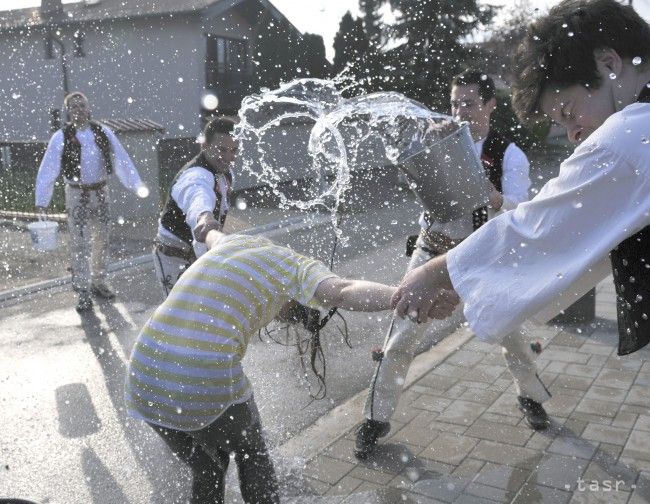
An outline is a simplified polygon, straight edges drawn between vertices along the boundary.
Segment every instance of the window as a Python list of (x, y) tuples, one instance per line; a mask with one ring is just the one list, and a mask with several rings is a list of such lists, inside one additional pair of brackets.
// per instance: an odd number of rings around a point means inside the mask
[(250, 67), (248, 63), (248, 46), (247, 41), (240, 39), (233, 39), (212, 35), (208, 35), (207, 39), (206, 88), (215, 88), (226, 79), (237, 74), (241, 77), (250, 73)]

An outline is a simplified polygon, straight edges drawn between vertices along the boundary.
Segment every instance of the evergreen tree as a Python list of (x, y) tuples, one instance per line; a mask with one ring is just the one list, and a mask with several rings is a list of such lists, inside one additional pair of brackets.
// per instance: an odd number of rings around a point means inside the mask
[(363, 73), (361, 67), (363, 59), (368, 55), (370, 47), (370, 43), (363, 27), (363, 22), (359, 19), (354, 19), (349, 11), (343, 16), (340, 23), (339, 30), (335, 36), (333, 45), (335, 52), (333, 68), (333, 73), (338, 74), (350, 63), (353, 76), (359, 76)]
[(331, 70), (331, 66), (329, 62), (326, 58), (326, 52), (324, 42), (322, 36), (314, 34), (304, 33), (299, 43), (299, 57), (298, 66), (302, 71), (303, 76), (318, 78), (324, 78), (328, 76)]
[(445, 0), (389, 0), (391, 6), (397, 13), (396, 23), (390, 27), (390, 34), (397, 40), (404, 40), (403, 44), (390, 51), (392, 61), (395, 68), (391, 76), (391, 83), (397, 90), (438, 110), (446, 110), (448, 106), (448, 93), (450, 79), (461, 70), (471, 51), (471, 46), (463, 43), (472, 32), (481, 25), (489, 23), (494, 14), (494, 8), (490, 6), (479, 6), (477, 0), (456, 0), (452, 2)]
[(382, 27), (381, 20), (378, 10), (385, 0), (359, 0), (359, 7), (361, 11), (364, 30), (368, 39), (374, 48), (377, 48), (381, 46), (382, 38)]

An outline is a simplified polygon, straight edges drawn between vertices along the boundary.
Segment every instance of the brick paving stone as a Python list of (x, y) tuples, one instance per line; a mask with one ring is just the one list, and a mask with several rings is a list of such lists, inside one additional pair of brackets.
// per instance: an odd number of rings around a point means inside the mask
[(478, 440), (463, 436), (460, 436), (449, 433), (444, 433), (439, 436), (426, 448), (418, 456), (423, 457), (438, 461), (445, 463), (457, 465), (461, 463), (464, 458), (472, 451), (478, 442)]
[(326, 493), (326, 495), (346, 495), (354, 492), (364, 481), (354, 478), (348, 475), (341, 479), (338, 483), (330, 488)]
[[(565, 374), (585, 377), (596, 378), (601, 371), (601, 367), (569, 363), (564, 369)], [(555, 362), (552, 363), (555, 364)]]
[(462, 385), (460, 381), (446, 391), (443, 396), (452, 400), (458, 399), (464, 394), (467, 389), (466, 385)]
[(624, 403), (628, 404), (641, 406), (650, 407), (650, 387), (637, 385), (633, 385), (630, 389)]
[(577, 484), (578, 480), (585, 471), (589, 461), (584, 459), (551, 454), (548, 454), (543, 456), (536, 470), (536, 478), (538, 483), (547, 486), (562, 490), (573, 490)]
[(490, 440), (513, 445), (524, 446), (532, 435), (534, 431), (528, 428), (522, 427), (518, 427), (478, 420), (466, 431), (464, 435), (486, 440)]
[(416, 382), (419, 385), (425, 386), (437, 392), (444, 392), (450, 388), (456, 383), (458, 382), (458, 379), (442, 375), (430, 373), (424, 376)]
[(587, 342), (578, 349), (579, 352), (594, 355), (598, 355), (608, 357), (614, 353), (615, 349), (609, 346), (597, 345)]
[(454, 504), (493, 504), (499, 501), (495, 501), (488, 499), (472, 495), (462, 494), (458, 499), (454, 501)]
[(408, 425), (413, 426), (427, 426), (439, 416), (438, 412), (434, 412), (425, 410), (418, 411), (416, 416), (415, 416), (409, 421)]
[(646, 373), (639, 373), (636, 377), (633, 385), (646, 386), (650, 385), (650, 374)]
[(355, 464), (350, 463), (322, 455), (320, 455), (315, 459), (309, 463), (305, 469), (304, 474), (309, 477), (328, 484), (332, 485), (336, 483), (347, 474), (355, 467)]
[(624, 448), (621, 446), (608, 443), (600, 443), (599, 447), (599, 451), (606, 455), (611, 457), (615, 460), (618, 460)]
[(464, 489), (469, 482), (464, 480), (446, 476), (441, 476), (436, 478), (424, 479), (409, 484), (405, 488), (415, 493), (440, 500), (444, 502), (453, 502), (462, 494)]
[(594, 379), (589, 378), (574, 376), (563, 374), (559, 374), (554, 382), (551, 387), (552, 392), (556, 390), (560, 391), (566, 389), (574, 389), (580, 391), (585, 391), (589, 389)]
[(469, 426), (485, 411), (486, 406), (478, 403), (459, 400), (454, 401), (435, 419), (440, 422), (446, 422)]
[(650, 409), (646, 406), (640, 406), (625, 404), (625, 403), (620, 406), (620, 412), (629, 413), (639, 415), (646, 415), (650, 414)]
[(408, 424), (402, 428), (389, 438), (391, 442), (400, 443), (405, 443), (420, 446), (427, 446), (437, 437), (440, 431), (431, 428), (427, 425), (412, 424)]
[(604, 368), (598, 375), (594, 381), (594, 385), (623, 389), (624, 390), (629, 390), (632, 385), (637, 373), (633, 371), (623, 371), (616, 369)]
[(545, 450), (550, 446), (553, 441), (553, 438), (545, 436), (544, 434), (536, 431), (528, 441), (524, 447), (532, 449), (540, 452)]
[(633, 430), (629, 437), (622, 454), (621, 457), (650, 461), (650, 436), (644, 431), (635, 431)]
[(458, 366), (465, 367), (472, 367), (476, 365), (483, 360), (486, 354), (481, 352), (474, 351), (462, 349), (461, 350), (454, 352), (451, 356), (446, 359), (446, 363)]
[(547, 451), (550, 453), (566, 456), (580, 458), (588, 460), (592, 458), (597, 449), (597, 445), (579, 437), (569, 436), (560, 436), (553, 440)]
[(319, 495), (324, 495), (331, 489), (331, 485), (323, 482), (316, 479), (311, 478), (307, 476), (303, 476), (302, 483), (312, 492)]
[(603, 401), (594, 399), (583, 398), (575, 409), (576, 412), (592, 414), (607, 417), (614, 418), (618, 412), (618, 404), (607, 401)]
[(438, 421), (437, 419), (432, 422), (429, 425), (430, 428), (438, 430), (442, 432), (452, 433), (458, 435), (463, 434), (466, 430), (470, 426)]
[(362, 465), (358, 465), (347, 475), (360, 480), (367, 481), (382, 486), (386, 485), (394, 478), (395, 474), (376, 470)]
[(630, 429), (623, 428), (590, 423), (582, 434), (582, 437), (592, 441), (609, 443), (624, 446), (630, 433)]
[(481, 440), (469, 455), (471, 458), (509, 465), (522, 468), (531, 468), (535, 466), (541, 458), (542, 454), (536, 450), (490, 441)]
[(586, 339), (585, 336), (562, 331), (555, 336), (552, 340), (553, 344), (566, 346), (576, 348), (578, 348), (585, 344)]
[(618, 488), (621, 490), (630, 492), (635, 488), (639, 473), (635, 470), (616, 462), (607, 454), (601, 452), (598, 457), (588, 465), (581, 479), (586, 481), (579, 486), (589, 486), (589, 482), (598, 482), (602, 490), (602, 486), (607, 480), (613, 488)]
[(544, 407), (550, 416), (567, 418), (575, 410), (578, 404), (581, 399), (578, 397), (561, 393), (554, 393), (551, 398), (551, 399), (544, 403)]
[(441, 375), (450, 378), (454, 378), (458, 380), (465, 379), (467, 375), (467, 369), (460, 366), (455, 366), (444, 362), (436, 367), (430, 372), (436, 375)]
[(629, 458), (623, 455), (625, 454), (623, 452), (619, 457), (619, 463), (622, 463), (634, 468), (635, 470), (642, 471), (650, 473), (650, 461), (642, 460), (633, 458)]
[(605, 387), (597, 385), (593, 385), (587, 392), (584, 397), (589, 399), (593, 399), (618, 403), (622, 403), (627, 395), (625, 391), (620, 389), (609, 387)]
[(496, 390), (471, 388), (467, 388), (465, 392), (461, 395), (460, 399), (467, 401), (475, 402), (488, 405), (493, 403), (501, 394), (501, 392)]
[(443, 411), (450, 405), (452, 401), (447, 398), (443, 398), (425, 394), (422, 394), (409, 405), (411, 409), (425, 410), (439, 413)]
[(604, 491), (594, 492), (586, 490), (583, 492), (575, 492), (568, 504), (626, 504), (631, 494), (632, 493), (621, 491)]
[(471, 480), (479, 473), (482, 468), (487, 462), (481, 460), (470, 458), (465, 458), (461, 464), (460, 464), (453, 470), (451, 474), (456, 477)]
[(495, 381), (494, 383), (490, 384), (490, 388), (495, 390), (504, 391), (513, 385), (513, 382), (511, 377), (507, 377), (509, 378), (501, 378)]
[(509, 416), (503, 415), (489, 411), (482, 413), (480, 419), (482, 420), (495, 423), (498, 423), (515, 426), (520, 425), (522, 418), (518, 417)]
[(509, 392), (505, 392), (486, 410), (490, 412), (516, 418), (521, 418), (522, 415), (518, 407), (517, 399), (515, 395)]
[(521, 487), (530, 475), (530, 471), (499, 464), (487, 462), (474, 481), (481, 484), (508, 490), (510, 492), (516, 493)]
[(600, 368), (603, 368), (606, 363), (608, 359), (606, 356), (598, 355), (591, 355), (587, 363), (587, 365)]
[(564, 423), (562, 427), (562, 431), (569, 431), (570, 434), (574, 436), (580, 436), (588, 424), (589, 422), (573, 418), (568, 418)]
[[(376, 497), (385, 491), (381, 486), (365, 480), (355, 491), (353, 495), (343, 501), (342, 504), (373, 504), (373, 500), (377, 504), (381, 504), (382, 500)], [(364, 496), (364, 493), (369, 494)]]
[(618, 370), (625, 371), (639, 371), (644, 372), (642, 369), (643, 362), (634, 358), (630, 358), (629, 356), (620, 356), (614, 355), (610, 357), (605, 365), (605, 368)]
[(551, 345), (546, 348), (540, 356), (539, 360), (549, 361), (553, 361), (569, 363), (586, 364), (589, 359), (590, 355), (588, 354), (575, 352), (574, 349), (567, 347), (560, 347), (555, 345)]
[(650, 415), (638, 415), (638, 419), (634, 425), (634, 429), (637, 430), (650, 431)]
[(465, 493), (482, 498), (485, 498), (494, 502), (509, 502), (516, 496), (516, 492), (512, 493), (507, 490), (486, 485), (474, 482), (472, 482), (465, 488)]
[(627, 504), (647, 504), (650, 500), (650, 476), (644, 473), (642, 473), (637, 481), (636, 486)]
[(576, 411), (572, 413), (570, 418), (573, 419), (583, 421), (589, 423), (589, 422), (593, 423), (597, 423), (607, 425), (611, 425), (612, 419), (611, 417), (593, 414)]
[(500, 365), (504, 363), (504, 358), (501, 352), (493, 352), (484, 355), (483, 359), (481, 360), (481, 364), (490, 365)]
[(484, 382), (480, 382), (465, 380), (459, 380), (458, 384), (467, 388), (468, 389), (473, 389), (492, 390), (493, 388), (493, 384), (489, 384)]
[(542, 485), (532, 482), (527, 482), (520, 491), (512, 502), (512, 504), (564, 504), (568, 502), (571, 497), (571, 493)]

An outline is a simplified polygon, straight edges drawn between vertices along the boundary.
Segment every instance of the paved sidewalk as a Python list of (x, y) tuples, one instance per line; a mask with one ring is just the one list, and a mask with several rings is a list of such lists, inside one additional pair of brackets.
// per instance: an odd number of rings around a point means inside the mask
[[(538, 361), (541, 376), (554, 396), (545, 406), (554, 420), (550, 428), (540, 433), (529, 429), (516, 406), (516, 392), (497, 347), (471, 337), (455, 351), (449, 351), (425, 371), (420, 370), (401, 398), (389, 436), (383, 439), (374, 456), (361, 463), (353, 457), (354, 425), (361, 420), (362, 397), (357, 397), (330, 414), (339, 418), (321, 419), (315, 429), (292, 441), (293, 447), (304, 445), (311, 436), (318, 452), (309, 455), (303, 477), (315, 494), (324, 496), (313, 502), (342, 503), (502, 503), (650, 503), (650, 350), (644, 349), (630, 356), (617, 357), (615, 347), (617, 342), (615, 295), (611, 278), (598, 285), (596, 321), (583, 327), (539, 327), (535, 335), (545, 347)], [(317, 434), (329, 437), (321, 450)], [(290, 455), (293, 448), (284, 446), (285, 455)]]

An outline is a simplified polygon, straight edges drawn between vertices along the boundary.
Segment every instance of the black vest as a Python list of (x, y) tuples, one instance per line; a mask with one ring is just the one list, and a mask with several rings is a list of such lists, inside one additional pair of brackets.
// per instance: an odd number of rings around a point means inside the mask
[[(65, 178), (69, 180), (80, 180), (81, 156), (81, 145), (76, 136), (76, 128), (70, 123), (63, 128), (64, 144), (61, 160), (62, 171)], [(89, 126), (94, 136), (95, 142), (99, 149), (104, 160), (104, 164), (107, 175), (112, 174), (112, 165), (110, 143), (106, 134), (98, 123), (90, 121)]]
[[(502, 193), (503, 160), (507, 147), (512, 142), (491, 128), (483, 144), (481, 159), (487, 177), (497, 190)], [(473, 228), (476, 230), (488, 221), (488, 207), (484, 206), (473, 211)]]
[[(620, 243), (610, 254), (617, 297), (617, 313), (619, 338), (618, 355), (624, 355), (632, 353), (642, 348), (650, 342), (650, 226), (646, 226), (644, 229)], [(650, 88), (646, 85), (638, 98), (638, 102), (650, 103)]]
[[(187, 170), (192, 167), (200, 167), (205, 169), (214, 175), (214, 191), (217, 198), (216, 204), (213, 213), (214, 217), (223, 225), (226, 219), (227, 209), (220, 215), (221, 200), (223, 196), (217, 191), (217, 187), (219, 178), (222, 174), (214, 169), (207, 161), (202, 153), (200, 153), (181, 168), (172, 181), (167, 199), (161, 213), (160, 222), (163, 227), (185, 242), (191, 245), (193, 238), (192, 231), (186, 221), (186, 216), (171, 196), (171, 190), (174, 186), (181, 175)], [(229, 172), (225, 175), (230, 185), (232, 183), (232, 173)]]

